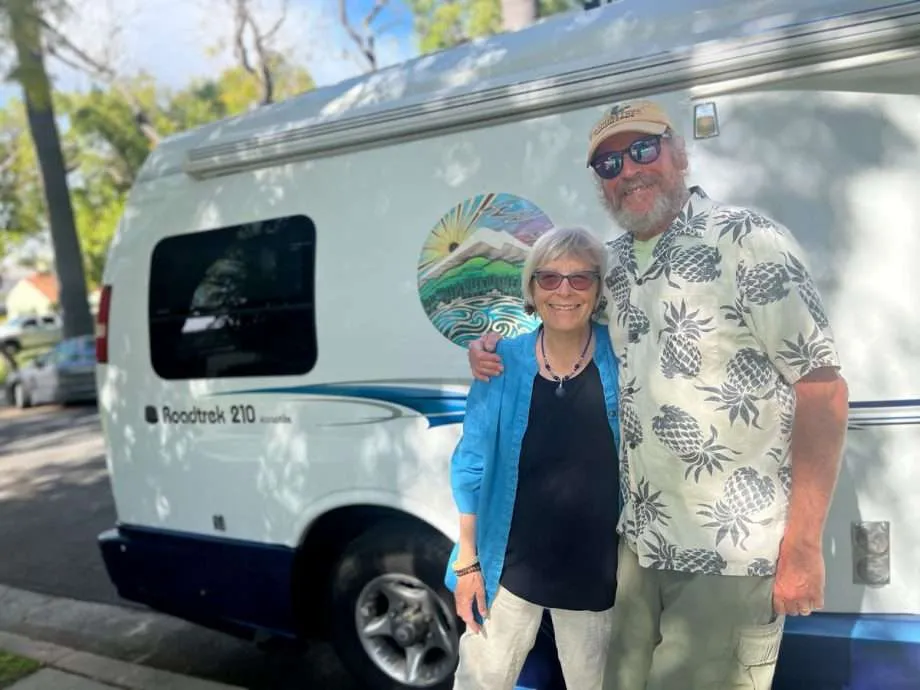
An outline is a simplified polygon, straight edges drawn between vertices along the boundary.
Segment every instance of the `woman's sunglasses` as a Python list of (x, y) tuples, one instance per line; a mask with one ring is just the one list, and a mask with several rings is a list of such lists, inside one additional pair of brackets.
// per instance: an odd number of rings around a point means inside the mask
[(624, 156), (628, 155), (634, 162), (645, 165), (653, 163), (659, 158), (661, 150), (661, 139), (670, 136), (666, 133), (661, 135), (653, 135), (634, 141), (626, 150), (609, 152), (597, 155), (589, 164), (598, 176), (604, 179), (614, 179), (621, 173), (624, 163)]
[(599, 273), (595, 271), (584, 271), (567, 274), (563, 274), (553, 271), (545, 271), (542, 270), (534, 272), (534, 279), (541, 288), (545, 290), (550, 291), (558, 289), (564, 280), (568, 280), (570, 286), (574, 289), (580, 291), (588, 290), (599, 278)]

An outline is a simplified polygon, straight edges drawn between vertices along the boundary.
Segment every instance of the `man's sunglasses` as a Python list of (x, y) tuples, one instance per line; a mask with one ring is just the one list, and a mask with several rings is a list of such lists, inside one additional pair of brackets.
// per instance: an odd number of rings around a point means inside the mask
[(660, 156), (662, 138), (668, 138), (670, 134), (666, 133), (661, 135), (652, 135), (635, 141), (625, 150), (607, 152), (599, 155), (592, 159), (590, 165), (598, 176), (604, 179), (614, 179), (621, 173), (624, 165), (624, 156), (628, 155), (636, 163), (645, 165), (655, 162)]
[(599, 278), (599, 273), (595, 271), (584, 271), (567, 274), (563, 274), (553, 271), (549, 271), (540, 270), (534, 272), (534, 279), (541, 288), (548, 291), (552, 291), (558, 289), (564, 280), (567, 280), (572, 288), (579, 291), (584, 291), (589, 289)]

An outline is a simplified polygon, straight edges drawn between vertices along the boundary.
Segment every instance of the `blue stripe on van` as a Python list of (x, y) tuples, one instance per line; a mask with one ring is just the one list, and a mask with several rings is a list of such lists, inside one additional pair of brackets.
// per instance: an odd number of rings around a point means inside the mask
[(384, 385), (369, 383), (322, 384), (285, 387), (276, 387), (237, 391), (228, 394), (236, 395), (257, 394), (283, 394), (325, 396), (371, 400), (388, 403), (403, 408), (408, 408), (426, 417), (431, 427), (461, 423), (465, 413), (467, 394), (447, 391), (434, 386), (428, 387), (388, 384)]
[[(462, 423), (466, 406), (466, 393), (446, 391), (437, 385), (426, 386), (395, 384), (391, 382), (380, 384), (369, 382), (357, 382), (262, 388), (227, 392), (222, 395), (271, 394), (281, 394), (311, 396), (324, 396), (370, 400), (390, 404), (403, 409), (410, 409), (427, 418), (431, 427)], [(920, 424), (920, 399), (856, 401), (850, 403), (851, 416), (850, 427), (856, 429), (875, 426), (910, 425)]]

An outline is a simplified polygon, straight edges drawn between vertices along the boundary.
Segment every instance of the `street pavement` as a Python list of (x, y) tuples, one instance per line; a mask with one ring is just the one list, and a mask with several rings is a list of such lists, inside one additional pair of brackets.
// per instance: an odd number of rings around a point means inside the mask
[(96, 544), (97, 535), (114, 524), (116, 517), (104, 459), (104, 448), (96, 410), (92, 407), (42, 408), (22, 412), (0, 407), (0, 555), (0, 630), (138, 664), (256, 690), (281, 690), (309, 688), (359, 689), (326, 642), (318, 640), (298, 645), (282, 644), (263, 651), (251, 643), (149, 611), (120, 599), (109, 581)]
[(0, 583), (40, 592), (105, 603), (119, 603), (117, 593), (108, 580), (95, 540), (96, 534), (115, 525), (115, 512), (104, 459), (104, 449), (95, 408), (83, 407), (63, 409), (51, 407), (20, 412), (0, 408), (0, 527)]

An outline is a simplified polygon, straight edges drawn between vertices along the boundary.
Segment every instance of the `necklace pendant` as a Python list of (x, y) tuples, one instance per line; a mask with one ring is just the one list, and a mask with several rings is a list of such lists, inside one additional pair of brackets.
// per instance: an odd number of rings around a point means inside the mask
[(562, 398), (567, 394), (561, 382), (560, 381), (554, 393), (557, 398)]

